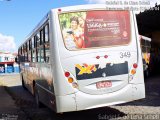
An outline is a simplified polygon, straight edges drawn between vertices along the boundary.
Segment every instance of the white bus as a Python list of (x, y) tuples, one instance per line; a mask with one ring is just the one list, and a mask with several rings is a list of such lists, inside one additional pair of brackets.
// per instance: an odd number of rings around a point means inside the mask
[(143, 72), (143, 67), (140, 44), (139, 39), (136, 20), (134, 13), (132, 11), (114, 10), (106, 10), (105, 5), (99, 5), (86, 5), (66, 7), (57, 9), (52, 9), (31, 33), (26, 39), (24, 43), (20, 46), (18, 51), (19, 55), (22, 83), (23, 87), (28, 89), (35, 96), (38, 107), (42, 103), (49, 107), (58, 113), (83, 110), (118, 104), (140, 99), (145, 98), (145, 92)]

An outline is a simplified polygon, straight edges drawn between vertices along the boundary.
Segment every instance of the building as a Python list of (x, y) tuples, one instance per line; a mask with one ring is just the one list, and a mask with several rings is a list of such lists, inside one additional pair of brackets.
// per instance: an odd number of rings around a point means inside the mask
[(5, 73), (19, 73), (19, 66), (15, 61), (15, 59), (17, 55), (16, 53), (12, 53), (0, 52), (0, 74)]
[(138, 27), (139, 33), (140, 34), (148, 37), (152, 39), (151, 44), (151, 51), (149, 70), (150, 68), (151, 73), (155, 74), (159, 74), (160, 72), (159, 70), (160, 66), (160, 5), (157, 5), (156, 3), (155, 7), (151, 8), (150, 9), (145, 11), (141, 13), (136, 16), (137, 20)]

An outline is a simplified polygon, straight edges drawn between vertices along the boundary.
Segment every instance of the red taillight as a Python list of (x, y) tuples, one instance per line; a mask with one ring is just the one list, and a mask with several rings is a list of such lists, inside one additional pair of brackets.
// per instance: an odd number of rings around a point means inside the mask
[(105, 55), (104, 58), (108, 58), (108, 55)]
[(133, 66), (135, 69), (139, 66), (135, 63), (134, 62)]
[(70, 73), (69, 72), (65, 72), (65, 77), (69, 77), (70, 75)]
[(96, 59), (100, 59), (100, 56), (96, 56)]

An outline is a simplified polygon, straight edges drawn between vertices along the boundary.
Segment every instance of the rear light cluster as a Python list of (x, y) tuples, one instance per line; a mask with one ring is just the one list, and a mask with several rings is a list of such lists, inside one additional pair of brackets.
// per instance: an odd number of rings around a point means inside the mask
[(136, 70), (138, 66), (137, 63), (134, 63), (131, 69), (129, 79), (132, 80), (134, 75), (136, 74)]
[(132, 75), (136, 74), (136, 70), (138, 66), (136, 62), (135, 64), (134, 62), (131, 72)]
[[(108, 57), (108, 55), (105, 55), (103, 56), (106, 60)], [(96, 59), (100, 59), (102, 56), (96, 56)]]
[(69, 72), (65, 72), (65, 74), (64, 72), (66, 79), (67, 77), (68, 83), (72, 84), (73, 89), (74, 88), (78, 88), (78, 85), (76, 81), (75, 83), (75, 81)]

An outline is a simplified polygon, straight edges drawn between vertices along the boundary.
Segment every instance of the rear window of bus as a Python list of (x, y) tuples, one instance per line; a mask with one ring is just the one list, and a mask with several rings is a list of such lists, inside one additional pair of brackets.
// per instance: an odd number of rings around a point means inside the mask
[(68, 50), (73, 50), (97, 47), (103, 47), (116, 46), (129, 44), (130, 40), (130, 15), (129, 11), (113, 11), (99, 10), (95, 10), (97, 11), (92, 11), (64, 13), (59, 14), (59, 17), (61, 29), (63, 37), (63, 40), (65, 45)]

